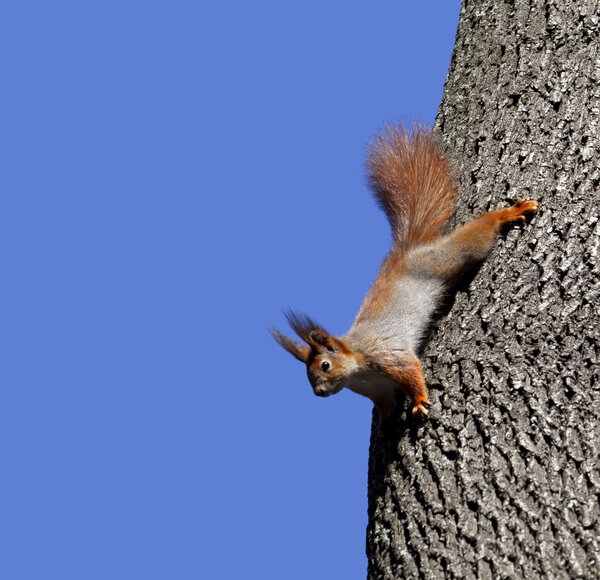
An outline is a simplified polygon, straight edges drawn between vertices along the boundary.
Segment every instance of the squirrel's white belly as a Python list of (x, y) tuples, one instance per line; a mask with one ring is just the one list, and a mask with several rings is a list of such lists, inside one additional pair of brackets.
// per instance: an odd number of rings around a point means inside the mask
[(347, 336), (348, 340), (353, 340), (354, 335), (360, 335), (362, 345), (372, 345), (372, 350), (384, 351), (391, 355), (394, 351), (400, 355), (402, 351), (408, 353), (416, 351), (435, 310), (438, 298), (443, 286), (438, 279), (413, 276), (404, 276), (396, 281), (391, 300), (377, 317), (368, 320), (362, 319), (351, 329)]
[[(352, 341), (354, 332), (361, 338), (361, 352), (387, 365), (401, 367), (409, 362), (414, 364), (416, 351), (435, 310), (438, 299), (443, 287), (442, 282), (436, 279), (422, 276), (406, 274), (395, 282), (391, 298), (383, 310), (375, 318), (359, 320), (346, 337)], [(376, 365), (372, 370), (355, 372), (349, 377), (345, 385), (349, 389), (372, 400), (383, 418), (390, 415), (394, 406), (395, 392), (399, 385), (397, 377), (385, 372), (379, 372)], [(423, 403), (419, 403), (415, 408), (421, 409)], [(419, 413), (427, 413), (424, 409)]]
[(439, 280), (432, 278), (406, 276), (401, 278), (396, 282), (393, 299), (386, 310), (386, 316), (394, 326), (410, 343), (413, 349), (416, 349), (426, 329), (430, 322), (442, 289), (442, 284)]

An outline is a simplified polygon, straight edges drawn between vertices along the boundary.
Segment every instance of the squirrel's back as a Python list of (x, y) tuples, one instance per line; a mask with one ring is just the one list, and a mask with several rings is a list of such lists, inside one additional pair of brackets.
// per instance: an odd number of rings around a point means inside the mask
[(391, 226), (395, 248), (424, 244), (432, 241), (443, 234), (449, 220), (453, 216), (455, 205), (455, 186), (450, 165), (437, 143), (431, 130), (427, 127), (416, 125), (410, 131), (402, 124), (385, 125), (386, 127), (369, 145), (366, 163), (369, 183), (379, 204), (386, 214)]

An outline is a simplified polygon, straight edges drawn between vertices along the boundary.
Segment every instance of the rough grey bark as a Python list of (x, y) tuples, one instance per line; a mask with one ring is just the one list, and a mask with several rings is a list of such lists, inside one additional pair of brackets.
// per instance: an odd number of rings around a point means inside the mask
[(428, 421), (418, 426), (402, 410), (396, 414), (396, 431), (388, 441), (372, 436), (369, 470), (369, 523), (367, 531), (368, 578), (600, 578), (600, 375), (598, 361), (600, 320), (598, 250), (600, 238), (600, 6), (596, 0), (463, 0), (455, 48), (436, 125), (444, 143), (456, 163), (461, 199), (457, 222), (524, 197), (540, 200), (540, 210), (529, 225), (509, 231), (466, 288), (458, 292), (451, 308), (440, 320), (422, 354), (432, 404)]

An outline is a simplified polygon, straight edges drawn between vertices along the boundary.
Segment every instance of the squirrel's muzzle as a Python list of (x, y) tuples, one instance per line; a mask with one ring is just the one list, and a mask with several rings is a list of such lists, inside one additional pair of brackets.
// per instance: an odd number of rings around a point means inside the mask
[(322, 386), (315, 386), (314, 388), (314, 394), (320, 397), (327, 397), (333, 393), (329, 390), (328, 390), (326, 386), (320, 385)]

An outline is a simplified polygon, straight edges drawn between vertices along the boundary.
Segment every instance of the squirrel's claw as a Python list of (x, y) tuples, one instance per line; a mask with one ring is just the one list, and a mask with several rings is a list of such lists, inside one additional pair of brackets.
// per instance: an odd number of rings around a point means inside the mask
[(412, 412), (413, 417), (420, 420), (424, 419), (427, 414), (428, 414), (428, 410), (426, 408), (423, 403), (429, 404), (428, 402), (424, 402), (420, 404), (417, 404), (413, 407)]
[(526, 216), (535, 213), (538, 209), (539, 203), (535, 200), (518, 199), (513, 206), (499, 211), (502, 212), (500, 219), (501, 223), (522, 222), (526, 222)]
[(519, 210), (523, 213), (529, 213), (537, 211), (539, 205), (538, 201), (534, 200), (527, 200), (523, 198), (515, 201), (514, 208)]

